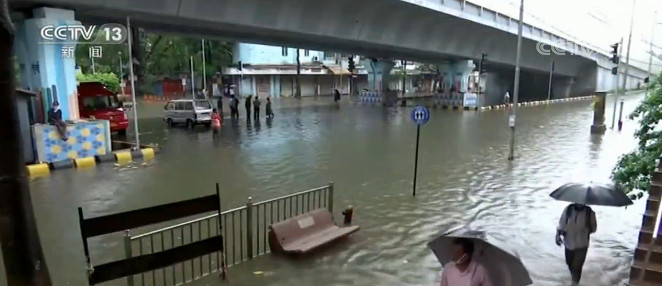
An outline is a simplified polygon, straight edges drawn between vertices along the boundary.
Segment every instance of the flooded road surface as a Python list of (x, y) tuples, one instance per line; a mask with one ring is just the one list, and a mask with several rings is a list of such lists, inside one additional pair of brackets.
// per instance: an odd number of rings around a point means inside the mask
[[(55, 171), (50, 177), (34, 180), (31, 185), (37, 220), (49, 268), (56, 285), (86, 285), (84, 259), (75, 207), (83, 206), (88, 217), (125, 211), (214, 193), (214, 183), (220, 182), (224, 209), (241, 206), (250, 195), (257, 201), (323, 185), (331, 181), (335, 183), (336, 221), (340, 220), (340, 210), (350, 204), (355, 206), (354, 222), (362, 227), (351, 239), (307, 258), (293, 261), (267, 255), (230, 268), (230, 285), (439, 285), (441, 267), (426, 245), (434, 234), (455, 225), (466, 225), (489, 232), (505, 245), (518, 251), (537, 285), (569, 285), (569, 274), (563, 260), (563, 249), (554, 244), (555, 228), (564, 205), (547, 197), (554, 188), (568, 181), (606, 181), (619, 155), (634, 148), (634, 122), (626, 121), (623, 132), (608, 130), (604, 136), (591, 136), (589, 132), (593, 116), (590, 101), (521, 108), (518, 117), (516, 161), (507, 161), (509, 135), (506, 111), (469, 112), (433, 110), (428, 125), (422, 126), (417, 196), (412, 198), (413, 159), (416, 129), (410, 118), (411, 107), (392, 110), (344, 103), (339, 106), (304, 100), (302, 105), (291, 101), (283, 108), (279, 108), (273, 121), (247, 125), (243, 119), (233, 126), (227, 119), (217, 140), (205, 129), (166, 128), (159, 117), (162, 104), (143, 104), (139, 110), (146, 118), (141, 120), (142, 142), (157, 142), (164, 148), (153, 164), (121, 172), (108, 165), (85, 171)], [(599, 229), (592, 238), (583, 278), (583, 285), (621, 285), (626, 281), (645, 203), (640, 200), (628, 208), (595, 207)], [(98, 264), (123, 256), (121, 234), (91, 240), (92, 258)], [(626, 114), (633, 109), (642, 96), (629, 96), (626, 100)], [(210, 277), (197, 285), (219, 285), (218, 278)], [(612, 103), (608, 100), (607, 122), (610, 126)]]

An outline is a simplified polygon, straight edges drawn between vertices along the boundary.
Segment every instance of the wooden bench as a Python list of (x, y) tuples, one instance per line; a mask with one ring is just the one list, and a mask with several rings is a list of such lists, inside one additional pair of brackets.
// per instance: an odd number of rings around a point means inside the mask
[(326, 245), (342, 238), (346, 237), (359, 230), (359, 226), (338, 227), (333, 221), (332, 214), (326, 209), (319, 209), (273, 224), (269, 226), (269, 244), (272, 252), (276, 253), (280, 252), (288, 254), (304, 254)]

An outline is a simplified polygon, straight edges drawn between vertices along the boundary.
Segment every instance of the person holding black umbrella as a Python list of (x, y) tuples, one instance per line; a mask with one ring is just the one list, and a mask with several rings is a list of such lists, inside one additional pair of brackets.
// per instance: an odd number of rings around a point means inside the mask
[(597, 220), (595, 214), (589, 205), (613, 206), (618, 207), (630, 205), (633, 203), (622, 189), (612, 185), (572, 183), (568, 183), (558, 188), (550, 194), (550, 197), (560, 201), (564, 201), (572, 203), (565, 208), (562, 214), (557, 228), (556, 239), (556, 245), (565, 245), (565, 259), (571, 274), (573, 283), (578, 284), (581, 278), (583, 265), (585, 261), (590, 239), (590, 235), (596, 232), (597, 228)]
[(573, 283), (579, 283), (582, 273), (583, 266), (585, 261), (590, 241), (590, 235), (594, 233), (597, 229), (597, 222), (595, 212), (589, 207), (582, 204), (573, 203), (567, 206), (562, 213), (557, 230), (556, 239), (556, 243), (559, 247), (563, 243), (565, 247), (565, 260), (571, 274)]

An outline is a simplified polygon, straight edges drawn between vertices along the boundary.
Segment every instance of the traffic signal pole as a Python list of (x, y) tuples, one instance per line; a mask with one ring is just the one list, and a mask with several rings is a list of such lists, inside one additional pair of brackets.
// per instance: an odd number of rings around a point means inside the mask
[[(615, 56), (615, 60), (611, 60), (616, 63), (616, 72), (612, 72), (613, 74), (614, 97), (614, 100), (613, 111), (611, 129), (613, 129), (615, 125), (616, 116), (616, 112), (618, 104), (618, 92), (619, 94), (618, 88), (619, 78), (620, 58), (621, 58), (623, 38), (622, 37), (620, 43), (616, 45), (616, 50), (617, 48), (618, 52)], [(619, 51), (618, 47), (622, 47)]]

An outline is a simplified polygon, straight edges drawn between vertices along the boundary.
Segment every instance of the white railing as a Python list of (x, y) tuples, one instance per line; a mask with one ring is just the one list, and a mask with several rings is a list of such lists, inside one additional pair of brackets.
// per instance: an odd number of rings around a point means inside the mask
[[(333, 183), (321, 187), (255, 203), (249, 198), (245, 206), (221, 212), (220, 221), (217, 213), (134, 236), (127, 230), (124, 237), (125, 254), (126, 258), (159, 252), (221, 234), (224, 239), (224, 252), (207, 254), (195, 259), (176, 264), (165, 268), (127, 277), (128, 286), (141, 285), (179, 285), (188, 283), (219, 271), (222, 264), (230, 266), (269, 252), (268, 243), (268, 225), (320, 208), (326, 208), (333, 213)], [(217, 227), (220, 222), (221, 228)]]

